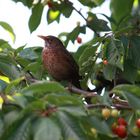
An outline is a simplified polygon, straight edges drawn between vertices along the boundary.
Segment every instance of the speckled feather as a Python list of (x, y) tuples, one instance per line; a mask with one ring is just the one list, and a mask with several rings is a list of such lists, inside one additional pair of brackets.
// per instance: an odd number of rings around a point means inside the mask
[(48, 72), (52, 77), (58, 81), (66, 81), (70, 82), (77, 87), (80, 88), (80, 84), (79, 79), (80, 79), (79, 72), (79, 68), (77, 64), (71, 54), (66, 50), (61, 41), (57, 38), (53, 36), (38, 36), (45, 40), (45, 46), (42, 52), (42, 58), (44, 66), (48, 71)]

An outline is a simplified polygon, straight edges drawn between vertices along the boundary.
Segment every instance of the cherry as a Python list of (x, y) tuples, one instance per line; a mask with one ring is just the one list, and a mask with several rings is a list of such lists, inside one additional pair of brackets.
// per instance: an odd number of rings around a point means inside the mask
[(127, 126), (127, 123), (124, 118), (118, 118), (118, 124), (121, 125)]
[(127, 135), (127, 131), (125, 126), (123, 125), (118, 125), (116, 129), (117, 135), (121, 138), (125, 138)]
[(53, 7), (53, 5), (51, 1), (49, 0), (47, 2), (48, 7), (51, 8)]
[(117, 134), (117, 124), (118, 123), (114, 122), (111, 127), (112, 132), (115, 134)]
[(132, 132), (136, 137), (139, 133), (139, 128), (137, 126), (133, 126), (132, 131)]
[(108, 65), (108, 61), (105, 59), (104, 58), (103, 63), (104, 65)]
[(111, 112), (111, 116), (115, 118), (116, 117), (118, 117), (119, 113), (120, 112), (116, 109), (113, 109)]
[(77, 43), (81, 44), (82, 42), (82, 38), (81, 37), (77, 37), (76, 41), (77, 39)]
[(140, 118), (136, 120), (136, 124), (139, 129), (140, 127)]
[(108, 119), (110, 117), (111, 113), (110, 109), (106, 108), (105, 108), (103, 109), (102, 110), (102, 116), (106, 119)]

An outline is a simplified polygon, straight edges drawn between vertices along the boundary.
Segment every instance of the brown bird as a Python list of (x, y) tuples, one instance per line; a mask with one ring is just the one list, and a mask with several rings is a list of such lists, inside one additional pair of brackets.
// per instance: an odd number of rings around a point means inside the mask
[(72, 56), (66, 49), (63, 44), (57, 37), (51, 36), (45, 36), (39, 35), (38, 37), (42, 38), (45, 42), (45, 47), (43, 48), (42, 55), (43, 64), (45, 68), (46, 68), (48, 72), (55, 80), (60, 81), (67, 81), (77, 87), (80, 88), (80, 84), (79, 79), (80, 79), (79, 72), (79, 68), (77, 64)]

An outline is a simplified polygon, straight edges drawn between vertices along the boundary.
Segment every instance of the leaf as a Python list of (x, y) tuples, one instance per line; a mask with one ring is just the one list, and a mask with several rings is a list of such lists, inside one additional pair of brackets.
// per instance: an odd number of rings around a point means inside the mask
[(96, 7), (96, 5), (94, 1), (88, 0), (84, 1), (86, 0), (79, 0), (80, 2), (81, 3), (85, 6), (87, 6), (91, 8)]
[(140, 68), (140, 55), (139, 54), (140, 50), (140, 46), (139, 48), (140, 44), (140, 37), (138, 36), (132, 36), (131, 35), (130, 40), (129, 53), (128, 51), (129, 55), (128, 58), (132, 60), (134, 65), (138, 68)]
[(37, 120), (36, 121), (34, 125), (33, 124), (34, 128), (33, 127), (34, 132), (33, 132), (34, 134), (34, 138), (32, 139), (37, 140), (60, 140), (61, 138), (61, 133), (60, 129), (51, 119), (47, 118), (41, 118)]
[(51, 9), (49, 9), (47, 13), (47, 18), (48, 24), (49, 24), (55, 21), (59, 22), (60, 18), (60, 12), (58, 11), (54, 11)]
[(53, 6), (52, 9), (54, 7), (53, 11), (54, 10), (58, 10), (59, 11), (67, 18), (72, 14), (73, 8), (73, 3), (69, 1), (61, 1), (60, 3), (56, 2), (53, 2)]
[(37, 28), (40, 23), (42, 15), (43, 9), (44, 8), (42, 4), (40, 3), (39, 3), (35, 5), (32, 10), (32, 15), (30, 16), (29, 23), (29, 28), (31, 33)]
[(11, 79), (15, 79), (19, 77), (20, 77), (20, 73), (17, 67), (13, 65), (4, 63), (2, 62), (0, 62), (0, 71)]
[(16, 86), (23, 80), (25, 79), (25, 77), (21, 77), (17, 79), (10, 82), (7, 86), (5, 90), (6, 95), (7, 94), (10, 93), (11, 89)]
[(87, 136), (83, 130), (80, 124), (80, 119), (67, 113), (61, 112), (57, 112), (57, 119), (61, 127), (63, 135), (64, 135), (64, 139), (67, 140), (88, 140), (87, 137)]
[(84, 50), (79, 59), (79, 65), (83, 66), (85, 62), (89, 60), (89, 59), (94, 57), (95, 55), (95, 53), (97, 49), (98, 45), (96, 46), (89, 46), (85, 49)]
[(8, 42), (2, 39), (0, 39), (0, 49), (2, 45)]
[(110, 135), (112, 133), (109, 127), (105, 121), (101, 120), (94, 116), (95, 117), (90, 117), (89, 119), (90, 123), (93, 127), (94, 128), (100, 133), (107, 135)]
[(66, 46), (68, 43), (70, 39), (73, 43), (74, 43), (74, 42), (78, 36), (80, 34), (78, 33), (83, 33), (84, 34), (86, 30), (86, 26), (81, 26), (83, 27), (78, 26), (74, 28), (73, 31), (66, 35), (67, 39), (65, 42)]
[(0, 92), (3, 92), (5, 89), (7, 85), (8, 84), (4, 81), (0, 79)]
[(116, 72), (116, 67), (108, 64), (109, 65), (106, 65), (103, 69), (103, 73), (106, 79), (111, 81), (111, 80), (115, 78)]
[(105, 45), (106, 49), (106, 53), (105, 51), (106, 55), (106, 57), (109, 63), (110, 64), (119, 68), (122, 70), (123, 70), (123, 62), (124, 50), (123, 43), (122, 45), (121, 41), (113, 39), (111, 39), (111, 41), (106, 47)]
[(2, 106), (4, 102), (3, 98), (0, 96), (0, 111), (2, 108)]
[(120, 94), (127, 100), (128, 100), (129, 105), (134, 109), (140, 109), (140, 104), (139, 99), (140, 101), (140, 94), (139, 96), (140, 91), (140, 87), (139, 87), (135, 85), (119, 85), (115, 87), (114, 87), (112, 91), (115, 93)]
[(34, 48), (25, 48), (25, 49), (19, 52), (19, 56), (25, 59), (32, 60), (34, 60), (38, 58), (38, 56), (33, 49)]
[(15, 38), (16, 38), (15, 34), (12, 28), (8, 23), (1, 21), (0, 22), (0, 26), (6, 30), (9, 34), (12, 39), (13, 42), (15, 42)]
[(37, 93), (35, 94), (39, 93), (37, 94), (42, 93), (57, 92), (66, 92), (65, 88), (59, 84), (60, 83), (54, 82), (42, 81), (37, 83), (36, 83), (29, 86), (30, 87), (26, 87), (20, 91), (22, 92), (22, 93), (27, 95), (31, 95)]
[(19, 115), (19, 112), (16, 110), (12, 110), (14, 111), (7, 112), (4, 116), (4, 123), (6, 127), (10, 126), (13, 122), (14, 124), (14, 121), (16, 121)]
[(83, 83), (84, 81), (83, 86), (84, 86), (85, 81), (87, 81), (88, 78), (87, 78), (89, 75), (90, 77), (93, 71), (94, 65), (96, 60), (96, 56), (95, 53), (98, 47), (98, 45), (96, 46), (89, 46), (84, 50), (79, 59), (80, 70), (80, 74), (84, 76), (85, 76), (85, 80), (83, 78)]
[[(86, 116), (87, 115), (85, 111), (84, 107), (77, 106), (79, 107), (73, 106), (69, 106), (65, 105), (67, 106), (62, 106), (58, 108), (59, 110), (64, 112), (64, 111), (75, 116), (81, 116), (79, 117)], [(80, 105), (80, 104), (79, 103), (79, 105)]]
[[(0, 59), (2, 63), (10, 65), (14, 65), (15, 67), (16, 63), (12, 56), (7, 53), (14, 53), (10, 51), (11, 52), (1, 52), (0, 55)], [(8, 50), (10, 49), (8, 48), (7, 48)]]
[(101, 19), (98, 19), (95, 14), (94, 14), (90, 12), (89, 11), (88, 16), (87, 21), (88, 19), (87, 24), (87, 26), (94, 31), (102, 31), (100, 32), (106, 31), (110, 31), (110, 29), (107, 25), (107, 22)]
[(120, 20), (126, 16), (131, 14), (131, 12), (134, 0), (128, 0), (130, 1), (126, 0), (118, 0), (116, 1), (112, 0), (110, 5), (111, 13), (112, 11), (112, 16), (115, 20), (119, 22)]
[(33, 0), (12, 0), (15, 2), (21, 2), (26, 6), (30, 8), (32, 6)]
[(26, 116), (20, 118), (13, 122), (10, 126), (6, 128), (0, 137), (1, 140), (29, 140), (30, 134), (30, 125), (31, 117), (30, 117), (26, 115)]
[(83, 105), (82, 101), (77, 99), (76, 97), (69, 95), (63, 93), (63, 94), (58, 93), (60, 94), (56, 93), (57, 94), (51, 93), (53, 94), (48, 94), (46, 97), (47, 101), (51, 104), (53, 104), (57, 106), (64, 106), (64, 105), (69, 107), (70, 106), (76, 106)]
[(0, 74), (0, 80), (2, 80), (7, 83), (10, 83), (9, 78)]
[(37, 72), (41, 70), (41, 64), (38, 62), (34, 62), (29, 64), (25, 67), (25, 69), (23, 70), (28, 71), (28, 70), (32, 72)]
[(134, 83), (137, 77), (137, 69), (134, 64), (133, 61), (134, 60), (125, 60), (124, 63), (124, 70), (122, 74), (122, 75), (124, 78), (125, 79), (130, 82), (133, 83)]
[(27, 100), (24, 95), (20, 94), (21, 93), (16, 93), (16, 95), (15, 93), (13, 97), (12, 95), (12, 99), (15, 100), (13, 102), (23, 108), (25, 108), (27, 105)]

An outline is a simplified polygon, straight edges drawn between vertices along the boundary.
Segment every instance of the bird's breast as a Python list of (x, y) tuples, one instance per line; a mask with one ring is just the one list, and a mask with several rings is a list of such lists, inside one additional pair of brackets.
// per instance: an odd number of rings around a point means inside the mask
[(52, 49), (44, 48), (44, 49), (42, 53), (42, 58), (44, 66), (48, 71), (48, 72), (51, 76), (57, 80), (61, 81), (62, 80), (66, 80), (70, 77), (71, 71), (70, 73), (71, 68), (70, 64), (67, 62), (66, 58), (61, 51), (61, 50), (56, 49)]

